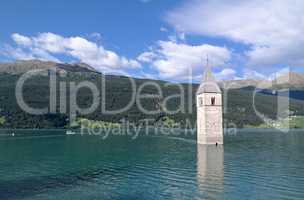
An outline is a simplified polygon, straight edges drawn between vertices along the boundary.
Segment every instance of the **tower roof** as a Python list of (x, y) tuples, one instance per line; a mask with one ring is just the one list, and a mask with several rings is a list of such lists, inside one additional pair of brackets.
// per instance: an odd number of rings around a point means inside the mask
[(208, 64), (208, 57), (207, 60), (207, 65), (204, 72), (203, 79), (197, 91), (197, 94), (206, 93), (221, 93), (221, 91), (216, 81), (216, 80), (213, 75), (211, 69)]

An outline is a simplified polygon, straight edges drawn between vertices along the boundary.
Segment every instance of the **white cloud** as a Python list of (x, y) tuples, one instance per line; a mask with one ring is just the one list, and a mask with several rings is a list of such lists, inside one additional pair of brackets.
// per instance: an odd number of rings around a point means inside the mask
[(17, 33), (13, 33), (15, 34), (12, 34), (12, 39), (19, 45), (28, 46), (32, 44), (32, 40), (29, 38), (24, 36)]
[(229, 68), (226, 68), (224, 69), (218, 73), (215, 74), (216, 79), (221, 80), (231, 80), (240, 79), (236, 76), (237, 72), (233, 69)]
[(145, 62), (151, 62), (157, 57), (156, 53), (152, 52), (144, 52), (138, 56), (137, 59), (138, 61)]
[(178, 32), (176, 33), (170, 34), (168, 37), (169, 40), (176, 43), (177, 42), (182, 41), (180, 42), (184, 42), (186, 39), (186, 34), (182, 32)]
[(168, 29), (164, 27), (161, 27), (160, 30), (162, 32), (168, 32)]
[(284, 67), (286, 68), (283, 68), (273, 73), (268, 76), (268, 80), (273, 80), (277, 78), (286, 74), (289, 74), (291, 71), (292, 70), (288, 67)]
[(23, 49), (19, 48), (13, 48), (10, 46), (6, 45), (4, 51), (2, 52), (5, 56), (10, 57), (14, 57), (12, 58), (19, 59), (28, 60), (35, 59), (35, 57), (30, 53), (25, 52)]
[[(220, 67), (225, 66), (230, 59), (230, 52), (227, 48), (208, 45), (201, 45), (193, 46), (182, 43), (178, 43), (171, 41), (159, 41), (157, 48), (149, 52), (146, 52), (140, 55), (139, 58), (144, 57), (144, 58), (148, 57), (147, 61), (149, 61), (156, 70), (161, 78), (169, 79), (174, 80), (185, 80), (189, 78), (189, 76), (193, 78), (198, 77), (202, 75), (203, 68), (205, 64), (206, 55), (209, 55), (211, 61), (211, 65)], [(149, 56), (153, 54), (153, 57)]]
[(179, 31), (188, 33), (197, 34), (214, 37), (222, 37), (245, 44), (249, 46), (249, 51), (243, 52), (247, 59), (247, 64), (253, 66), (260, 66), (282, 64), (293, 65), (297, 66), (304, 65), (304, 51), (302, 51), (304, 43), (304, 0), (253, 0), (249, 1), (237, 0), (226, 1), (216, 0), (206, 0), (202, 1), (196, 0), (190, 0), (182, 6), (168, 13), (167, 20), (171, 24)]
[(260, 80), (267, 80), (267, 77), (264, 75), (254, 70), (250, 69), (244, 69), (243, 74), (243, 79), (247, 79)]
[(178, 33), (178, 38), (182, 40), (185, 40), (186, 38), (186, 36), (184, 32), (180, 32), (182, 33)]
[(6, 44), (2, 52), (2, 54), (5, 56), (19, 60), (27, 60), (38, 59), (46, 61), (50, 61), (59, 62), (61, 61), (44, 50), (37, 48), (32, 48), (30, 49), (18, 47), (15, 48), (11, 46), (7, 45)]
[(102, 39), (102, 35), (101, 34), (97, 32), (94, 32), (90, 34), (89, 37), (98, 41), (100, 41)]
[(16, 33), (12, 34), (12, 38), (15, 42), (17, 46), (16, 48), (10, 47), (6, 49), (6, 54), (16, 59), (37, 59), (59, 61), (56, 57), (56, 55), (62, 55), (69, 56), (77, 60), (88, 64), (94, 67), (99, 70), (106, 71), (118, 71), (124, 69), (134, 68), (138, 68), (141, 66), (139, 62), (135, 60), (125, 58), (125, 57), (117, 55), (114, 51), (107, 50), (102, 46), (97, 45), (97, 44), (86, 39), (81, 37), (64, 37), (56, 34), (50, 33), (41, 33), (34, 37), (29, 37)]

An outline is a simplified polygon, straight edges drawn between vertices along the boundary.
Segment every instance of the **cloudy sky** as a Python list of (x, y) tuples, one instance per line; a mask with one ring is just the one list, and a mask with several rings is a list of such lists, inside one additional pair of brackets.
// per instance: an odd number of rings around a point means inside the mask
[(218, 79), (264, 78), (275, 72), (279, 72), (289, 67), (296, 71), (303, 72), (304, 60), (304, 0), (252, 0), (248, 1), (238, 0), (131, 0), (125, 1), (119, 0), (105, 1), (93, 0), (89, 1), (61, 0), (29, 0), (25, 1), (15, 0), (0, 2), (0, 20), (2, 28), (0, 34), (0, 61), (5, 62), (15, 60), (39, 59), (60, 62), (84, 62), (105, 73), (118, 74), (175, 81), (184, 81), (188, 80), (199, 81), (201, 76), (207, 55)]

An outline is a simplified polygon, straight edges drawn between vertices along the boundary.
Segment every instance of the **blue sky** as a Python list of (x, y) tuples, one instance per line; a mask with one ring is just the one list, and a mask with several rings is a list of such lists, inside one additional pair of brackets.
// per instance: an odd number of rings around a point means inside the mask
[(89, 38), (90, 34), (95, 33), (102, 34), (101, 42), (109, 48), (116, 50), (128, 56), (135, 56), (156, 40), (166, 38), (166, 34), (160, 32), (160, 27), (165, 24), (162, 19), (163, 15), (170, 6), (174, 5), (177, 1), (171, 1), (143, 3), (139, 0), (131, 1), (123, 1), (119, 0), (107, 1), (91, 0), (90, 2), (84, 1), (63, 1), (59, 0), (45, 1), (34, 0), (24, 1), (13, 0), (1, 3), (0, 11), (1, 23), (5, 28), (1, 31), (1, 42), (10, 42), (11, 33), (18, 33), (29, 36), (33, 36), (39, 33), (50, 32), (64, 36), (78, 36)]
[(0, 20), (2, 27), (0, 35), (1, 61), (8, 61), (22, 59), (33, 59), (52, 60), (58, 62), (85, 62), (105, 73), (121, 73), (133, 76), (169, 80), (173, 81), (200, 80), (204, 65), (206, 55), (208, 54), (216, 76), (220, 79), (268, 78), (272, 73), (286, 71), (286, 66), (298, 71), (303, 71), (304, 55), (302, 48), (304, 44), (304, 19), (302, 14), (304, 10), (304, 3), (300, 0), (270, 0), (266, 2), (261, 0), (244, 1), (238, 0), (221, 1), (217, 0), (117, 0), (107, 1), (93, 0), (89, 1), (55, 0), (49, 1), (29, 0), (25, 1), (11, 0), (1, 3), (0, 10)]

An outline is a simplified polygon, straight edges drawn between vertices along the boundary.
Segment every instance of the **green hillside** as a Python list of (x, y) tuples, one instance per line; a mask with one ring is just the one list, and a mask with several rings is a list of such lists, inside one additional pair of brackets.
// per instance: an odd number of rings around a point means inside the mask
[[(1, 121), (0, 126), (8, 128), (64, 128), (69, 121), (69, 106), (66, 113), (59, 114), (59, 103), (57, 103), (57, 112), (40, 115), (31, 115), (21, 110), (17, 104), (15, 96), (15, 87), (20, 74), (0, 73), (0, 113)], [(89, 119), (115, 123), (124, 118), (129, 121), (138, 123), (144, 119), (153, 119), (150, 124), (156, 123), (162, 117), (167, 116), (179, 123), (185, 124), (185, 119), (189, 119), (193, 125), (196, 119), (195, 92), (198, 85), (193, 85), (183, 84), (187, 108), (184, 114), (180, 112), (172, 115), (168, 115), (163, 112), (161, 114), (147, 115), (141, 112), (135, 104), (128, 110), (124, 112), (112, 115), (102, 113), (100, 108), (93, 113), (80, 117)], [(258, 126), (264, 122), (255, 114), (252, 104), (252, 96), (253, 92), (252, 88), (245, 88), (243, 89), (237, 89), (229, 90), (224, 98), (225, 106), (224, 111), (225, 125), (228, 126), (235, 124), (239, 127), (248, 126)], [(106, 76), (105, 80), (106, 86), (105, 105), (107, 110), (114, 110), (122, 107), (128, 103), (131, 97), (131, 86), (130, 82), (126, 77), (116, 76)], [(48, 76), (42, 75), (34, 77), (27, 81), (24, 87), (24, 100), (31, 106), (35, 108), (40, 108), (48, 106), (49, 98), (49, 80)], [(86, 72), (80, 73), (68, 72), (62, 77), (58, 75), (57, 80), (59, 87), (59, 82), (66, 82), (68, 86), (70, 82), (90, 81), (101, 88), (102, 83), (100, 74), (93, 72)], [(257, 109), (264, 114), (272, 118), (276, 116), (276, 97), (264, 94), (258, 94), (255, 99)], [(85, 89), (81, 89), (78, 94), (77, 98), (77, 102), (80, 107), (86, 107), (91, 104), (92, 96), (89, 90)], [(177, 86), (171, 85), (167, 86), (165, 81), (153, 81), (160, 85), (165, 97), (174, 94), (178, 94), (180, 90)], [(290, 100), (291, 109), (294, 115), (304, 115), (304, 105), (302, 101), (296, 100)], [(149, 99), (142, 101), (143, 107), (149, 110), (155, 109), (159, 104), (160, 99)], [(171, 99), (165, 109), (171, 109), (179, 106), (179, 99)], [(144, 88), (141, 93), (148, 94), (157, 94), (157, 90), (153, 86)], [(149, 80), (139, 79), (135, 79), (137, 89)], [(57, 102), (59, 102), (59, 92), (57, 89)], [(191, 105), (189, 99), (194, 99)], [(69, 102), (69, 95), (66, 100)], [(193, 109), (192, 113), (189, 108)]]
[[(156, 110), (160, 108), (161, 112), (156, 114), (146, 114), (139, 110), (140, 103), (136, 102), (127, 110), (114, 114), (107, 114), (102, 110), (101, 105), (105, 105), (105, 110), (112, 111), (122, 108), (130, 102), (133, 92), (130, 81), (127, 77), (107, 75), (103, 82), (102, 75), (91, 67), (83, 63), (65, 64), (35, 60), (29, 61), (21, 61), (0, 64), (0, 127), (5, 128), (62, 128), (68, 126), (70, 119), (70, 110), (69, 106), (70, 98), (70, 84), (75, 83), (75, 85), (81, 82), (86, 81), (90, 82), (97, 86), (99, 91), (104, 91), (100, 95), (101, 101), (98, 108), (95, 112), (85, 115), (81, 115), (77, 114), (77, 118), (84, 118), (101, 122), (110, 123), (119, 123), (122, 119), (139, 124), (145, 119), (149, 119), (149, 125), (157, 125), (163, 119), (169, 119), (174, 124), (178, 123), (186, 127), (187, 120), (194, 126), (196, 119), (196, 115), (195, 94), (198, 84), (181, 84), (184, 92), (185, 105), (180, 112), (172, 114), (167, 114), (166, 110), (175, 110), (179, 108), (181, 103), (179, 98), (173, 98), (167, 101), (166, 106), (160, 106), (165, 100), (169, 96), (180, 94), (180, 86), (163, 81), (139, 79), (134, 79), (137, 93), (139, 92), (140, 88), (148, 83), (156, 84), (160, 86), (163, 94), (162, 98), (157, 97), (158, 93), (157, 89), (153, 85), (143, 87), (140, 94), (153, 95), (153, 98), (143, 99), (140, 102), (143, 108), (147, 110)], [(253, 106), (253, 99), (254, 87), (249, 87), (239, 89), (232, 89), (228, 91), (223, 90), (224, 109), (225, 127), (234, 126), (240, 127), (249, 126), (262, 126), (264, 123), (255, 113)], [(57, 72), (56, 111), (52, 113), (48, 112), (42, 115), (32, 115), (27, 113), (20, 109), (16, 101), (15, 93), (16, 83), (20, 78), (22, 74), (28, 71), (40, 69), (45, 71), (39, 75), (35, 75), (26, 81), (23, 89), (24, 99), (27, 104), (34, 108), (40, 108), (49, 107), (49, 78), (48, 74), (50, 69), (56, 69)], [(264, 91), (257, 94), (254, 99), (257, 110), (266, 116), (273, 119), (276, 118), (277, 106), (277, 96), (271, 94), (271, 91), (267, 92)], [(82, 108), (90, 106), (92, 102), (92, 94), (88, 89), (82, 88), (77, 95), (77, 105)], [(288, 115), (297, 116), (304, 115), (304, 101), (285, 98), (290, 104), (291, 113)], [(65, 106), (65, 110), (60, 109), (60, 97), (63, 97), (59, 90), (60, 83), (67, 84), (67, 94)], [(304, 93), (297, 89), (296, 97), (300, 96)], [(105, 90), (101, 89), (105, 86)]]

